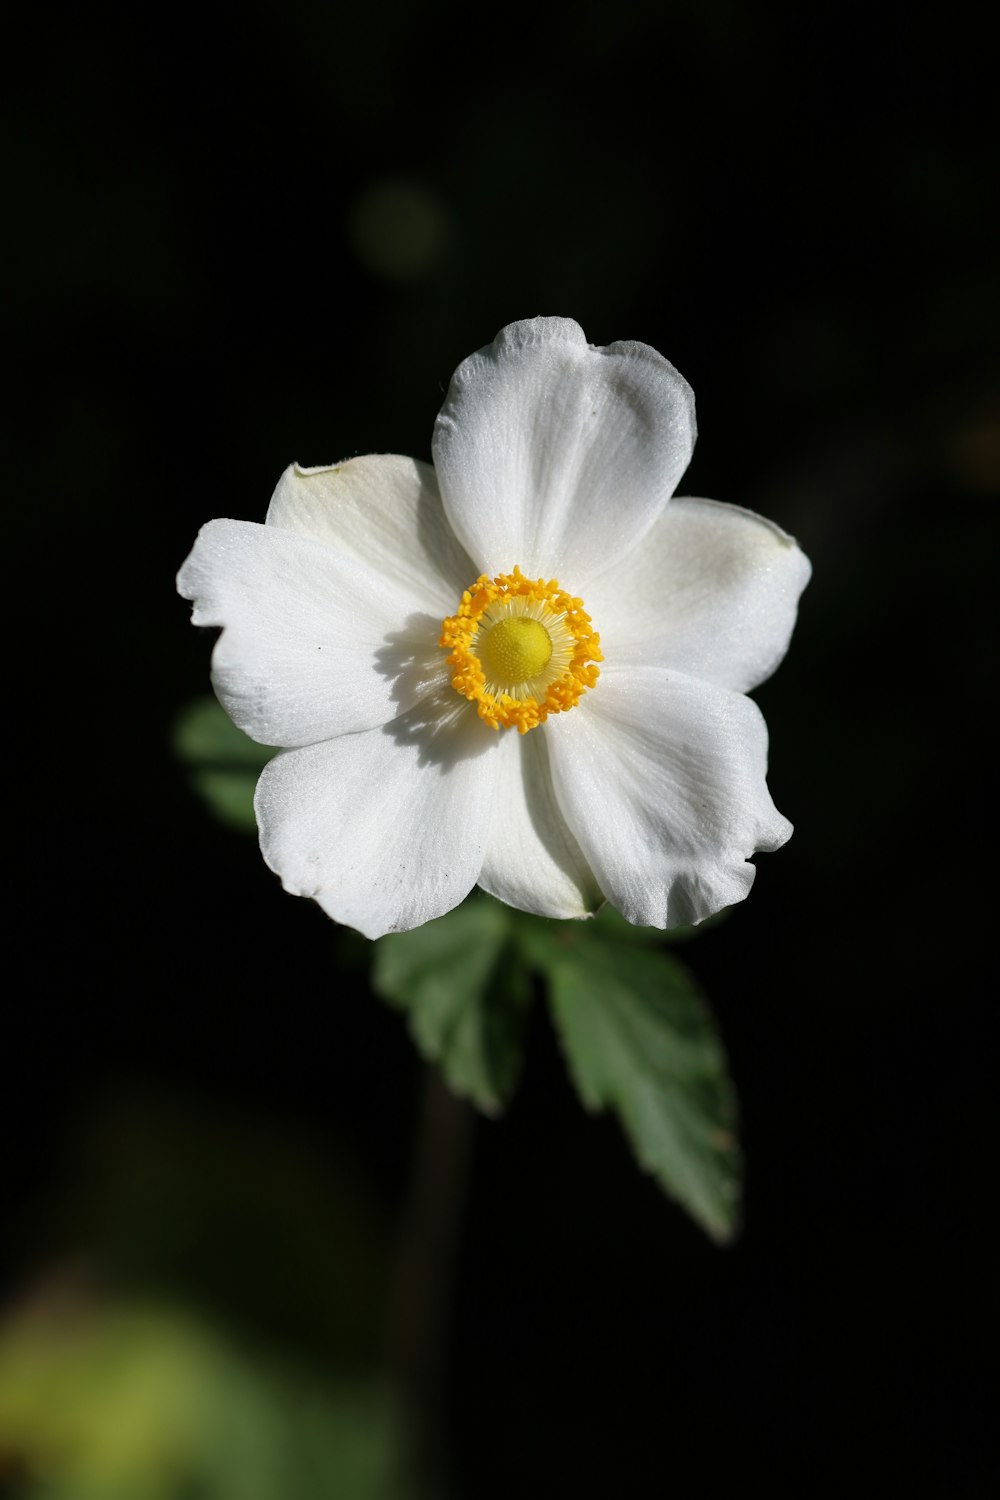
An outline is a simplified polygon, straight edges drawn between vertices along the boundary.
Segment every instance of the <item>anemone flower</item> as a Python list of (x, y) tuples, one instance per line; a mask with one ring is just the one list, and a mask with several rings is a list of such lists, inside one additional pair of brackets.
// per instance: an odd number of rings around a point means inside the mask
[(694, 394), (673, 366), (651, 347), (631, 341), (595, 348), (571, 319), (540, 318), (512, 324), (458, 367), (435, 425), (432, 465), (390, 454), (358, 457), (334, 466), (285, 470), (263, 523), (214, 519), (203, 528), (177, 580), (198, 625), (222, 627), (213, 655), (214, 690), (237, 725), (255, 740), (282, 749), (260, 776), (255, 802), (263, 856), (289, 892), (314, 898), (333, 918), (371, 936), (413, 928), (454, 908), (476, 884), (504, 903), (551, 918), (584, 918), (607, 900), (631, 923), (663, 928), (694, 923), (747, 896), (755, 874), (750, 855), (779, 848), (792, 832), (766, 786), (767, 730), (748, 693), (772, 673), (786, 652), (810, 563), (778, 526), (732, 504), (671, 496), (691, 457), (695, 437)]

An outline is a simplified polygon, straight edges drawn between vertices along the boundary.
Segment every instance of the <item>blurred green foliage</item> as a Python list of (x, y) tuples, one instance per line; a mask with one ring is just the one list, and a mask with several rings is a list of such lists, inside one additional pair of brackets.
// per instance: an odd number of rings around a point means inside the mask
[(173, 730), (173, 747), (176, 755), (187, 768), (189, 785), (205, 802), (218, 820), (230, 828), (242, 831), (254, 831), (256, 826), (253, 808), (253, 794), (260, 771), (275, 752), (274, 748), (261, 746), (240, 731), (213, 696), (205, 696), (187, 704), (176, 720)]
[(123, 1092), (76, 1126), (70, 1174), (52, 1224), (57, 1249), (72, 1255), (80, 1243), (91, 1248), (103, 1273), (130, 1294), (176, 1299), (323, 1362), (333, 1360), (339, 1369), (371, 1369), (381, 1356), (390, 1238), (375, 1193), (339, 1141), (316, 1139), (274, 1121), (188, 1099)]
[(17, 1493), (29, 1500), (314, 1500), (320, 1496), (342, 1496), (357, 1500), (386, 1500), (401, 1493), (394, 1472), (394, 1413), (388, 1390), (375, 1379), (334, 1380), (246, 1350), (207, 1323), (175, 1308), (137, 1303), (85, 1306), (57, 1294), (42, 1297), (0, 1329), (0, 1462), (15, 1462), (22, 1477)]
[(254, 1117), (177, 1098), (120, 1098), (79, 1123), (67, 1181), (49, 1212), (46, 1233), (55, 1265), (0, 1324), (0, 1494), (8, 1473), (17, 1477), (12, 1493), (30, 1500), (303, 1500), (329, 1495), (371, 1500), (400, 1500), (397, 1399), (385, 1366), (389, 1238), (365, 1181), (335, 1142), (319, 1143)]

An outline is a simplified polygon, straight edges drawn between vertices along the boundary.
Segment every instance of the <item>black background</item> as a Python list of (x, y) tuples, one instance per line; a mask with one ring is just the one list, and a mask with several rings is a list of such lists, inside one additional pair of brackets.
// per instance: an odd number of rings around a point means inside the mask
[[(986, 1350), (986, 1213), (995, 1185), (984, 963), (993, 923), (995, 735), (983, 727), (995, 691), (983, 647), (995, 604), (994, 508), (1000, 495), (996, 153), (988, 49), (971, 12), (729, 1), (551, 7), (521, 26), (487, 8), (290, 3), (110, 15), (64, 6), (15, 46), (5, 66), (3, 271), (9, 569), (7, 847), (17, 959), (3, 1012), (4, 1286), (14, 1296), (74, 1243), (55, 1205), (87, 1188), (73, 1149), (124, 1090), (241, 1118), (348, 1153), (393, 1226), (406, 1184), (420, 1071), (402, 1026), (338, 960), (335, 930), (317, 908), (284, 895), (248, 840), (211, 822), (170, 754), (171, 722), (207, 685), (209, 639), (191, 630), (172, 580), (201, 522), (220, 514), (260, 520), (281, 468), (379, 450), (428, 457), (432, 423), (454, 365), (514, 317), (572, 315), (595, 344), (636, 337), (665, 352), (698, 395), (700, 442), (682, 489), (757, 508), (796, 534), (815, 564), (790, 657), (758, 697), (772, 731), (771, 788), (796, 837), (762, 866), (750, 901), (684, 951), (717, 1009), (741, 1094), (748, 1175), (746, 1230), (735, 1249), (714, 1250), (633, 1166), (614, 1123), (582, 1116), (540, 1012), (522, 1088), (506, 1121), (479, 1125), (456, 1283), (450, 1407), (459, 1495), (637, 1495), (684, 1483), (709, 1493), (986, 1495), (991, 1463), (978, 1353)], [(414, 195), (437, 235), (410, 263), (385, 265), (378, 248)]]

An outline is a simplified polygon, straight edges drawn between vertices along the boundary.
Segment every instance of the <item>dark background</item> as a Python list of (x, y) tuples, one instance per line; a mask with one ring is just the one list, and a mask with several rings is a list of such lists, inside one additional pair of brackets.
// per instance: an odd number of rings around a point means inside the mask
[[(524, 28), (488, 9), (290, 2), (110, 16), (79, 5), (50, 12), (7, 58), (3, 134), (3, 340), (14, 385), (3, 410), (9, 549), (7, 871), (15, 895), (14, 980), (3, 1008), (3, 1289), (20, 1297), (67, 1254), (90, 1250), (114, 1282), (170, 1280), (175, 1220), (197, 1212), (200, 1134), (295, 1141), (320, 1158), (349, 1160), (390, 1243), (405, 1197), (420, 1073), (401, 1021), (370, 995), (320, 910), (284, 895), (248, 839), (212, 822), (171, 755), (171, 723), (206, 687), (210, 639), (193, 631), (171, 581), (201, 522), (220, 514), (260, 520), (281, 468), (379, 450), (428, 457), (432, 423), (454, 365), (514, 317), (572, 315), (595, 344), (635, 337), (664, 351), (696, 389), (701, 440), (681, 489), (757, 508), (796, 534), (815, 566), (788, 661), (758, 695), (772, 731), (772, 793), (797, 834), (761, 871), (749, 902), (684, 950), (717, 1009), (741, 1095), (749, 1178), (745, 1233), (733, 1250), (713, 1249), (633, 1166), (615, 1125), (580, 1112), (540, 1010), (522, 1088), (505, 1122), (479, 1124), (460, 1242), (449, 1404), (459, 1496), (634, 1495), (696, 1482), (703, 1493), (986, 1495), (992, 1470), (978, 1354), (986, 1350), (986, 1211), (996, 1178), (984, 963), (992, 925), (995, 734), (976, 727), (994, 696), (984, 645), (995, 602), (994, 510), (1000, 495), (1000, 287), (990, 53), (972, 12), (718, 0), (541, 7)], [(201, 1291), (251, 1324), (268, 1302), (271, 1334), (298, 1347), (310, 1334), (309, 1287), (267, 1284), (272, 1215), (265, 1176), (241, 1253), (259, 1279), (203, 1271), (233, 1226), (199, 1230)], [(184, 1171), (166, 1225), (155, 1185), (162, 1138)], [(111, 1253), (110, 1201), (126, 1203), (136, 1264)]]

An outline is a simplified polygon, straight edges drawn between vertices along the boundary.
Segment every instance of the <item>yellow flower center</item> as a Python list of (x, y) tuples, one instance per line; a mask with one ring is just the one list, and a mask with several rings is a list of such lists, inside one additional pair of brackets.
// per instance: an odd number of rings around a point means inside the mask
[(510, 615), (484, 630), (481, 626), (478, 641), (478, 655), (487, 678), (516, 685), (520, 685), (538, 675), (547, 665), (552, 655), (552, 639), (545, 627), (536, 619), (527, 615)]
[(476, 703), (478, 715), (493, 728), (514, 727), (522, 734), (544, 722), (549, 714), (569, 710), (597, 680), (602, 657), (599, 640), (581, 600), (568, 594), (556, 580), (527, 580), (516, 566), (510, 575), (481, 576), (472, 588), (464, 592), (456, 614), (444, 620), (439, 644), (449, 652), (447, 663), (455, 669), (451, 684), (457, 693)]

